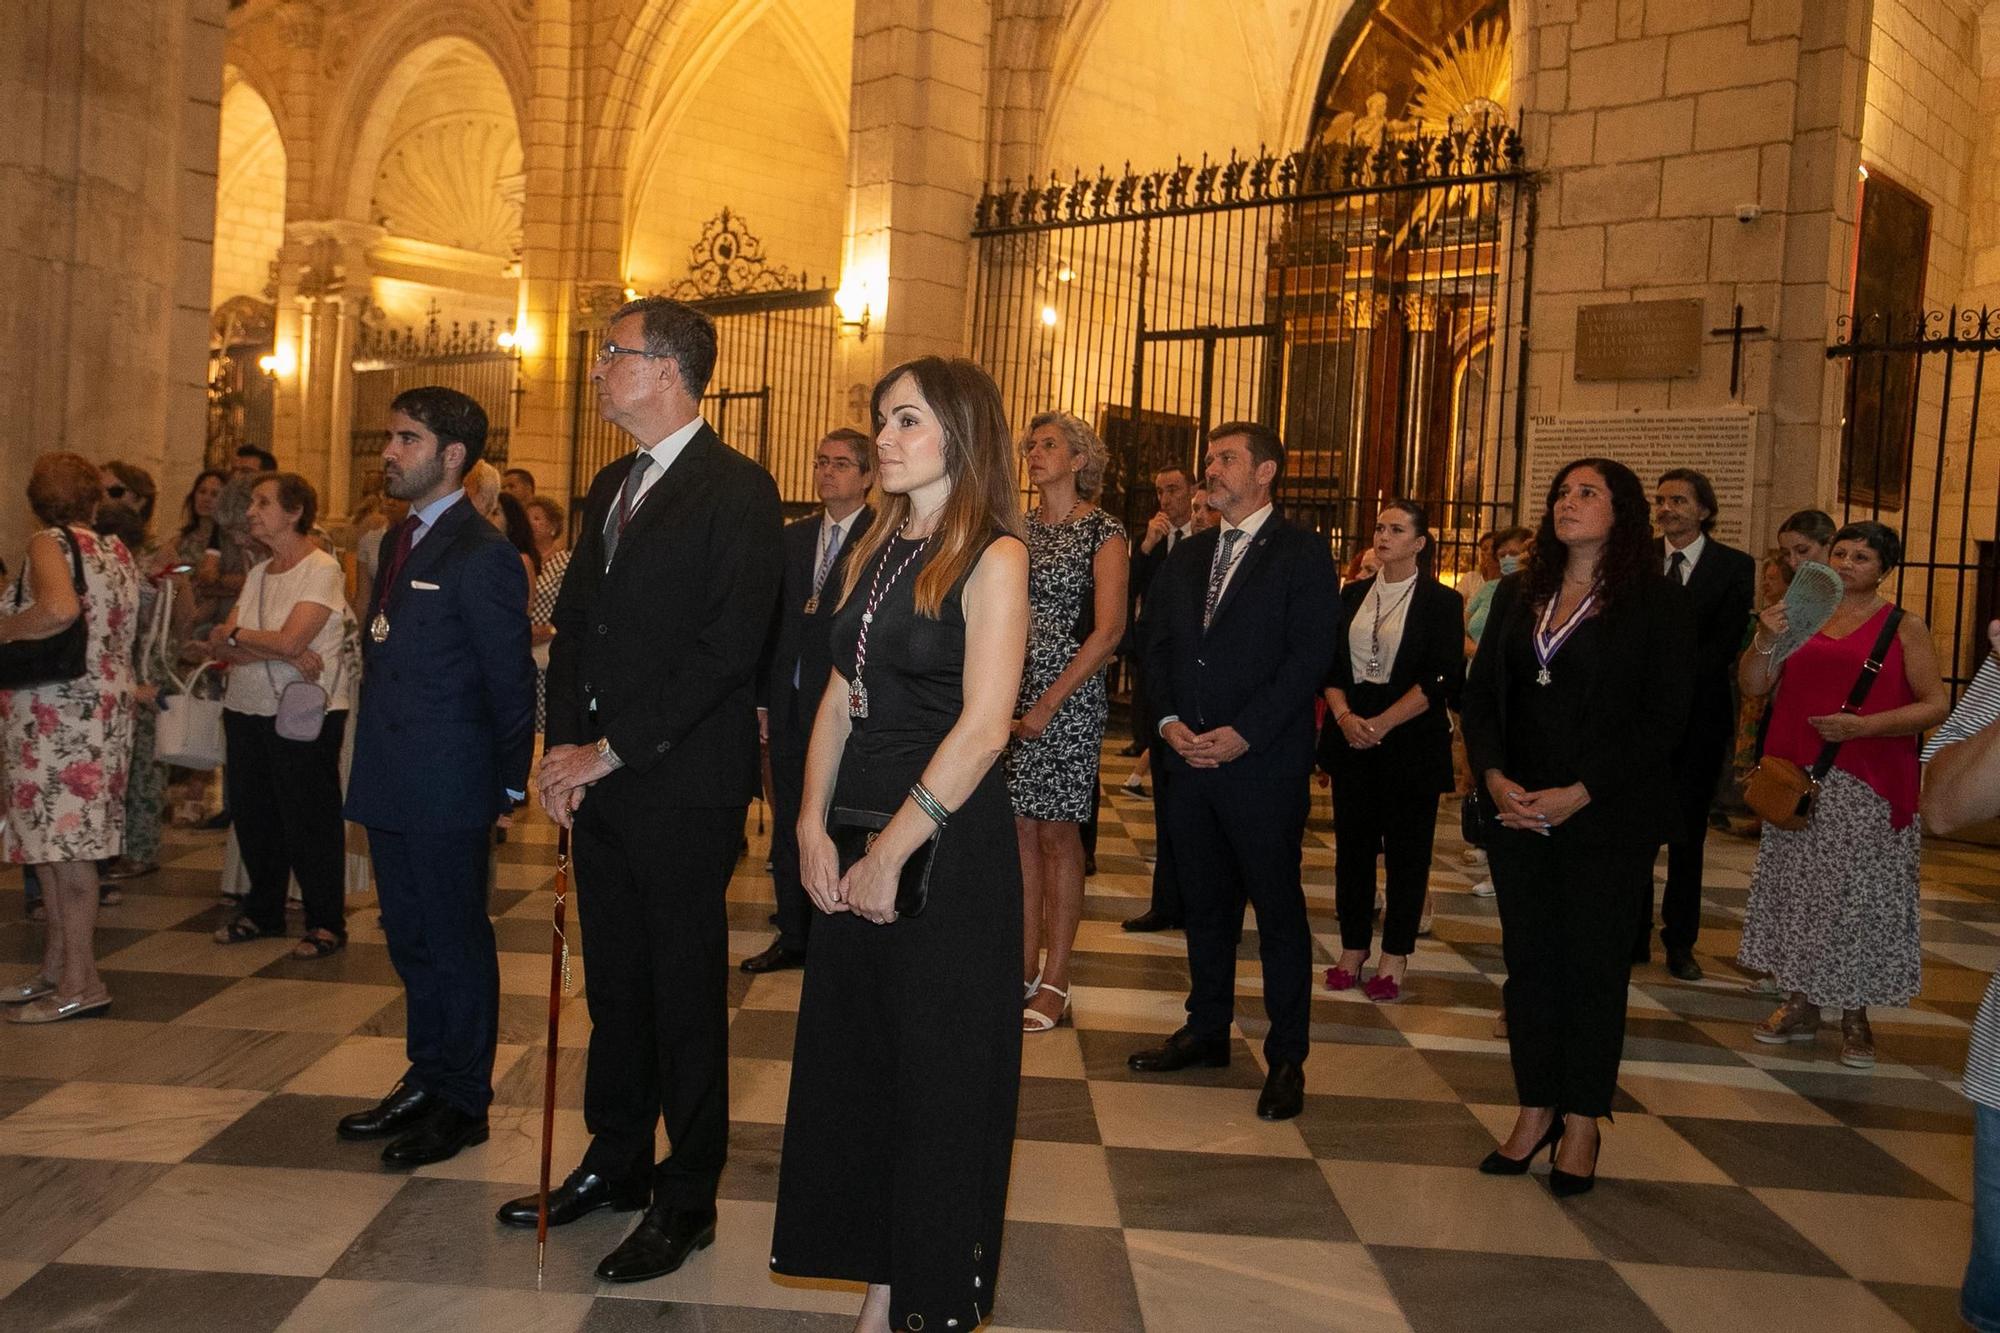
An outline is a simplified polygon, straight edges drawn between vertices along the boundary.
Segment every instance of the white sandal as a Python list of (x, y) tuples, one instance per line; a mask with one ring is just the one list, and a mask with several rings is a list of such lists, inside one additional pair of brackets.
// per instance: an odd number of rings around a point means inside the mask
[(1038, 985), (1028, 997), (1031, 1001), (1038, 992), (1045, 990), (1058, 995), (1063, 1001), (1061, 1012), (1054, 1019), (1031, 1008), (1024, 1007), (1022, 1032), (1027, 1033), (1048, 1032), (1068, 1020), (1070, 992), (1044, 983)]
[(1038, 971), (1033, 979), (1023, 984), (1023, 998), (1024, 1004), (1033, 999), (1041, 986), (1042, 971)]

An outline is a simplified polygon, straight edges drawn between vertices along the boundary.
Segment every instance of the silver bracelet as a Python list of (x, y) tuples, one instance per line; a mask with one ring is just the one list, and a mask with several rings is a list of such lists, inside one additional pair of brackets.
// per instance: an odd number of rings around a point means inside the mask
[(935, 825), (941, 831), (946, 825), (951, 814), (924, 785), (920, 780), (910, 790), (909, 795), (919, 808)]

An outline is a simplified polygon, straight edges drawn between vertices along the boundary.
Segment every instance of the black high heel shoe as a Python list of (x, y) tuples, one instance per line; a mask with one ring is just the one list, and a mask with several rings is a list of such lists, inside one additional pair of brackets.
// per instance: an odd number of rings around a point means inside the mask
[(1601, 1154), (1602, 1139), (1601, 1130), (1593, 1152), (1590, 1171), (1586, 1174), (1575, 1174), (1564, 1171), (1554, 1166), (1554, 1154), (1551, 1152), (1551, 1168), (1548, 1179), (1548, 1186), (1553, 1197), (1561, 1199), (1589, 1192), (1594, 1188), (1598, 1158)]
[(1518, 1159), (1507, 1156), (1497, 1147), (1479, 1163), (1478, 1169), (1482, 1174), (1514, 1176), (1526, 1174), (1535, 1158), (1546, 1148), (1550, 1151), (1552, 1163), (1555, 1147), (1563, 1136), (1565, 1123), (1563, 1115), (1557, 1111), (1548, 1130), (1531, 1148), (1526, 1157)]

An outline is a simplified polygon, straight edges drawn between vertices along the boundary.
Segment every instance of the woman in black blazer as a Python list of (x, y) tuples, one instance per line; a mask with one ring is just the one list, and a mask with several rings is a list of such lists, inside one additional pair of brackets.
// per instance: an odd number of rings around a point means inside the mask
[(1384, 858), (1387, 880), (1381, 957), (1363, 992), (1380, 1003), (1400, 1000), (1409, 955), (1413, 952), (1427, 888), (1439, 794), (1454, 787), (1448, 709), (1457, 706), (1465, 674), (1461, 597), (1430, 574), (1431, 539), (1424, 509), (1414, 502), (1398, 499), (1382, 507), (1372, 542), (1379, 572), (1341, 589), (1349, 628), (1323, 690), (1328, 709), (1319, 744), (1320, 764), (1332, 776), (1337, 854), (1335, 892), (1344, 953), (1325, 978), (1329, 990), (1355, 987), (1370, 952), (1377, 854)]
[(1501, 583), (1468, 679), (1462, 720), (1491, 833), (1487, 846), (1502, 922), (1507, 979), (1503, 995), (1520, 1110), (1512, 1134), (1479, 1168), (1490, 1174), (1523, 1174), (1543, 1146), (1552, 1148), (1551, 1191), (1560, 1198), (1592, 1187), (1600, 1142), (1597, 1119), (1609, 1114), (1622, 1048), (1634, 915), (1651, 889), (1653, 862), (1675, 819), (1672, 753), (1689, 711), (1695, 644), (1694, 618), (1684, 589), (1663, 576), (1652, 546), (1646, 493), (1628, 467), (1591, 457), (1567, 464), (1550, 487), (1529, 567)]

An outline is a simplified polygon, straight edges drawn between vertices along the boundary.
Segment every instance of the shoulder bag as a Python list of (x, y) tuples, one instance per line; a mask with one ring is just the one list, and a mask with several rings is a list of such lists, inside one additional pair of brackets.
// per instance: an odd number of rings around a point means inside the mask
[[(1826, 741), (1810, 771), (1794, 762), (1768, 754), (1761, 757), (1747, 780), (1744, 789), (1744, 802), (1767, 823), (1786, 831), (1801, 831), (1809, 827), (1822, 783), (1835, 762), (1842, 743)], [(1861, 707), (1879, 673), (1905, 613), (1897, 607), (1890, 614), (1841, 711), (1851, 713)]]
[[(844, 874), (868, 853), (879, 834), (891, 821), (891, 814), (846, 807), (834, 807), (829, 814), (828, 830), (837, 851), (840, 872)], [(932, 865), (943, 829), (938, 829), (914, 851), (902, 868), (896, 900), (896, 911), (900, 917), (917, 917), (927, 905)]]
[[(278, 701), (273, 727), (280, 738), (297, 742), (309, 742), (318, 739), (328, 709), (329, 693), (318, 683), (299, 678), (278, 687), (275, 677), (275, 664), (266, 658), (266, 674)], [(268, 566), (261, 584), (258, 609), (260, 628), (267, 628), (266, 602), (270, 573)], [(322, 662), (322, 673), (336, 669), (336, 662)]]
[[(80, 605), (78, 616), (62, 630), (48, 637), (0, 644), (0, 689), (18, 689), (82, 678), (87, 668), (88, 630), (87, 617)], [(58, 538), (67, 549), (73, 573), (73, 585), (80, 603), (88, 591), (79, 548), (73, 536), (65, 531)], [(17, 613), (22, 610), (28, 569), (24, 567), (15, 585), (12, 610)]]

